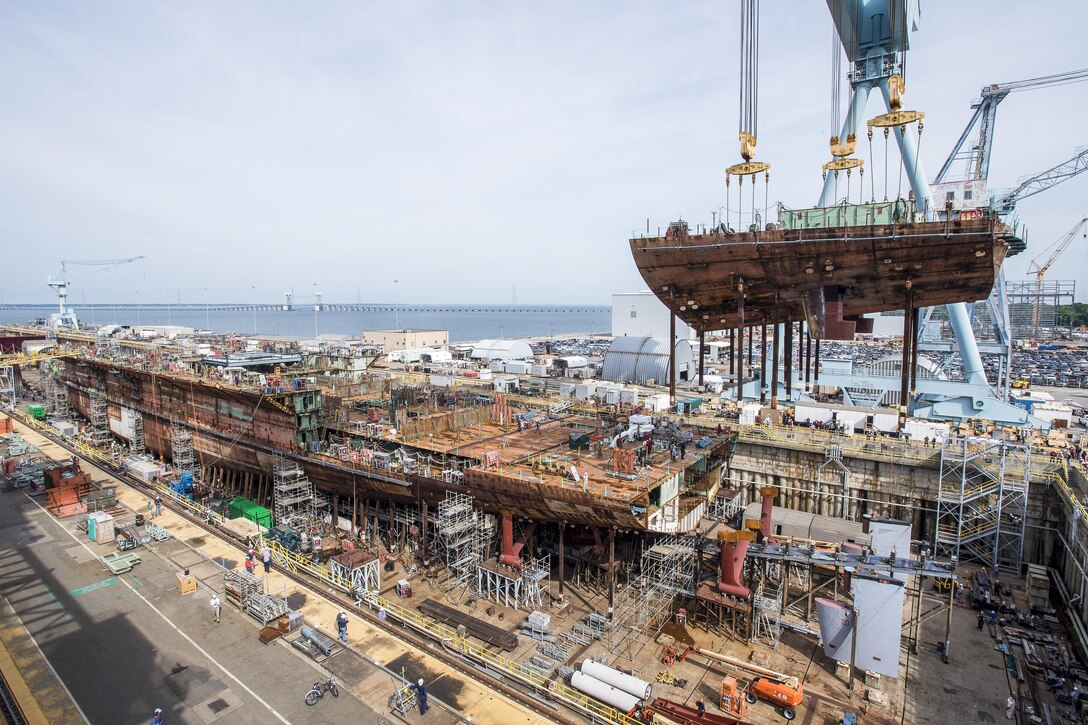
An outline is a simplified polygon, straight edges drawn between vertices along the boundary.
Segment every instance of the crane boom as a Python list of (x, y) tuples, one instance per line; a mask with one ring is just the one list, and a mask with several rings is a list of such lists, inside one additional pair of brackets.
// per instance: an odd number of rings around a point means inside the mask
[[(1044, 278), (1047, 271), (1057, 259), (1068, 247), (1078, 232), (1082, 230), (1088, 221), (1088, 217), (1084, 217), (1059, 240), (1029, 262), (1029, 274), (1035, 274), (1035, 296), (1032, 308), (1032, 330), (1038, 330), (1041, 316), (1043, 284)], [(1041, 265), (1037, 262), (1047, 251), (1051, 253)]]
[(1009, 214), (1019, 200), (1032, 196), (1088, 170), (1088, 148), (1081, 148), (1072, 158), (1040, 173), (1029, 177), (1021, 181), (1015, 189), (991, 201), (991, 207), (1000, 214)]
[[(934, 183), (942, 183), (956, 161), (966, 161), (968, 166), (967, 181), (987, 180), (997, 106), (1010, 93), (1069, 84), (1088, 80), (1088, 68), (1004, 83), (991, 84), (980, 89), (980, 98), (972, 103), (974, 112), (966, 127), (936, 177)], [(976, 125), (980, 125), (977, 142), (964, 147)]]
[[(1068, 247), (1078, 232), (1080, 232), (1088, 222), (1088, 217), (1084, 217), (1061, 238), (1054, 244), (1047, 248), (1039, 255), (1029, 262), (1029, 274), (1035, 274), (1038, 280), (1042, 280), (1047, 271), (1057, 259)], [(1043, 263), (1039, 265), (1038, 260), (1049, 251), (1052, 252)]]
[(47, 280), (47, 285), (57, 291), (58, 299), (59, 313), (53, 315), (53, 328), (69, 327), (75, 330), (79, 329), (78, 321), (73, 311), (67, 307), (68, 289), (72, 281), (67, 278), (67, 266), (88, 266), (101, 267), (85, 276), (107, 271), (115, 267), (146, 258), (143, 254), (131, 257), (116, 259), (94, 260), (62, 260), (60, 264), (60, 271), (55, 278), (51, 276)]

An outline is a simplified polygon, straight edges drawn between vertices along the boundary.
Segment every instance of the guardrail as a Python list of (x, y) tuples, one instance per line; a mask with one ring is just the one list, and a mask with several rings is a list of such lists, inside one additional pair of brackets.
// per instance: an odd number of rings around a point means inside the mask
[(347, 595), (357, 597), (357, 601), (375, 611), (384, 609), (388, 617), (441, 644), (447, 650), (513, 678), (535, 689), (547, 692), (549, 696), (581, 712), (601, 721), (621, 725), (639, 725), (638, 721), (561, 683), (549, 680), (522, 664), (491, 651), (485, 647), (457, 634), (454, 630), (375, 592), (357, 592), (348, 580), (332, 573), (328, 568), (316, 563), (310, 558), (289, 550), (276, 541), (262, 537), (262, 545), (268, 546), (276, 563), (294, 573), (306, 573)]
[[(359, 602), (375, 611), (384, 607), (389, 617), (442, 645), (448, 651), (514, 679), (600, 722), (622, 725), (642, 725), (638, 721), (562, 683), (548, 679), (520, 663), (490, 651), (483, 646), (458, 635), (455, 631), (374, 592), (363, 592)], [(356, 596), (356, 591), (347, 581), (309, 558), (290, 551), (277, 542), (261, 536), (259, 542), (269, 547), (277, 564), (295, 574), (304, 573), (332, 587), (343, 595)], [(149, 488), (194, 515), (219, 526), (226, 522), (222, 516), (160, 484), (150, 484)], [(107, 455), (66, 438), (65, 444), (79, 449), (80, 454), (117, 470), (117, 464)], [(50, 424), (27, 416), (23, 411), (9, 410), (16, 418), (30, 427), (55, 436), (60, 435)]]

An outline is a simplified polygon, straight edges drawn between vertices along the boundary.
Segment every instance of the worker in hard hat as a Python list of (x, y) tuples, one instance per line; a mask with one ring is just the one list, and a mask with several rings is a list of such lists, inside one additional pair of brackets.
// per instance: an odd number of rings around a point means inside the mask
[(428, 695), (426, 687), (422, 678), (419, 678), (417, 685), (417, 698), (419, 707), (419, 711), (421, 715), (426, 713), (429, 709), (428, 700)]

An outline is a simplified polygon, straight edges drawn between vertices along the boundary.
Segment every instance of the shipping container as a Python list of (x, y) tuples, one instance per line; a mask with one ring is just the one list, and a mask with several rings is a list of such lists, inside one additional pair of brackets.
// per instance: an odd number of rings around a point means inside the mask
[(254, 522), (259, 526), (266, 528), (271, 528), (272, 524), (272, 513), (268, 509), (242, 497), (236, 497), (228, 503), (229, 518), (233, 519), (238, 518), (243, 518)]

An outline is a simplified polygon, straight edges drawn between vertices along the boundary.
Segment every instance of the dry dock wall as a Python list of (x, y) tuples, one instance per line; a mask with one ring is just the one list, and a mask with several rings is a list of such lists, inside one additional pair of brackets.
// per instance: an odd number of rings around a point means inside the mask
[[(867, 441), (863, 438), (836, 442), (834, 438), (819, 439), (809, 436), (807, 429), (772, 437), (752, 432), (740, 436), (721, 487), (738, 491), (741, 505), (759, 500), (759, 488), (772, 485), (780, 489), (777, 505), (818, 514), (860, 520), (866, 515), (904, 520), (912, 523), (912, 539), (930, 542), (934, 541), (940, 484), (941, 449), (884, 440)], [(1033, 454), (1032, 478), (1029, 488), (1023, 555), (1024, 562), (1048, 564), (1056, 543), (1043, 535), (1069, 516), (1052, 487), (1053, 467), (1048, 456)], [(1084, 532), (1086, 553), (1088, 549), (1088, 532)]]

